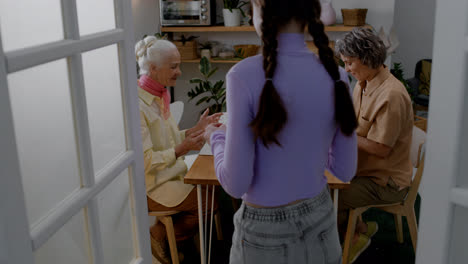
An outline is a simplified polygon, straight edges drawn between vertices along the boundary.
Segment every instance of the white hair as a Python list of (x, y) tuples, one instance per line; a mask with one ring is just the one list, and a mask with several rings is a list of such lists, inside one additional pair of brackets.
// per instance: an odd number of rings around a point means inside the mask
[(136, 58), (139, 68), (139, 75), (148, 74), (150, 65), (153, 64), (160, 66), (164, 63), (165, 58), (173, 49), (177, 49), (175, 45), (171, 42), (166, 40), (158, 39), (153, 36), (148, 36), (141, 40), (135, 45), (135, 52)]

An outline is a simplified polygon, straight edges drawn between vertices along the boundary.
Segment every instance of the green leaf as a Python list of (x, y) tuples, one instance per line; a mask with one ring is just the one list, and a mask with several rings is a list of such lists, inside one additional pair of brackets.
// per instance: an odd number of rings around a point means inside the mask
[(215, 72), (219, 69), (216, 67), (210, 71), (207, 75), (206, 77), (207, 79), (211, 77), (214, 73), (217, 73)]
[(187, 39), (187, 41), (191, 41), (199, 37), (197, 36), (189, 36)]
[(211, 82), (203, 82), (203, 87), (205, 91), (212, 91), (212, 87)]
[(243, 9), (241, 8), (249, 3), (242, 1), (240, 1), (237, 7), (240, 11), (242, 16), (245, 17), (246, 17), (246, 15)]
[(221, 99), (223, 96), (224, 94), (225, 96), (225, 90), (222, 89), (218, 91), (216, 95), (217, 97), (217, 99)]
[(248, 2), (246, 1), (240, 1), (237, 6), (239, 8), (240, 8), (248, 4)]
[(194, 78), (189, 81), (191, 83), (201, 83), (203, 80), (199, 78)]
[(218, 92), (219, 89), (222, 88), (223, 84), (224, 84), (223, 81), (219, 81), (217, 82), (216, 82), (213, 88), (214, 93), (215, 92)]
[(209, 96), (206, 96), (202, 98), (196, 102), (196, 105), (198, 105), (210, 99)]
[(205, 77), (207, 76), (211, 69), (211, 66), (209, 61), (206, 57), (202, 57), (200, 61), (200, 66), (199, 64), (200, 71)]
[(245, 59), (245, 55), (244, 57), (245, 54), (244, 50), (241, 48), (237, 48), (239, 49), (235, 50), (235, 57), (242, 58), (240, 59)]
[(246, 15), (244, 11), (240, 8), (239, 7), (240, 12), (242, 16), (242, 17), (246, 17)]

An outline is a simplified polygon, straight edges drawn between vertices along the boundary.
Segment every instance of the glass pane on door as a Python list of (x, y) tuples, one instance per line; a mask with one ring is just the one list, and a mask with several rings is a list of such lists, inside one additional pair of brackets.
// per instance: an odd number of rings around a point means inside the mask
[(3, 48), (5, 52), (9, 51), (60, 40), (63, 39), (63, 26), (60, 0), (25, 0), (17, 1), (11, 0), (9, 1), (0, 1), (0, 19), (1, 17), (0, 29), (2, 36)]
[(104, 264), (129, 264), (134, 257), (134, 254), (131, 215), (129, 190), (130, 190), (128, 170), (125, 170), (98, 195), (98, 206), (100, 225), (103, 243)]
[(85, 215), (83, 210), (82, 210), (74, 216), (40, 248), (34, 253), (35, 257), (35, 263), (38, 264), (64, 263), (69, 264), (80, 264), (91, 263), (90, 260), (89, 249), (87, 240), (85, 220)]
[(80, 0), (76, 1), (78, 12), (78, 19), (80, 32), (81, 36), (96, 33), (102, 31), (110, 30), (115, 28), (114, 0)]
[(126, 148), (122, 100), (117, 46), (113, 45), (99, 49), (83, 53), (83, 66), (84, 78), (87, 101), (92, 151), (95, 173), (99, 171), (119, 154), (125, 152)]
[(18, 150), (29, 224), (33, 225), (72, 192), (81, 186), (73, 120), (71, 105), (69, 82), (66, 59), (63, 59), (7, 75)]

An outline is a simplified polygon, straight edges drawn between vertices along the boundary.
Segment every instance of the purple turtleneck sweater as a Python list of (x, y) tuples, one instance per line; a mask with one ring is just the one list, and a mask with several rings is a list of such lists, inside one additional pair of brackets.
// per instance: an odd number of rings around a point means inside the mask
[[(265, 82), (263, 66), (263, 56), (259, 55), (242, 60), (227, 73), (227, 109), (228, 115), (227, 132), (217, 131), (210, 136), (216, 174), (224, 190), (234, 197), (239, 197), (248, 202), (263, 206), (281, 206), (300, 199), (311, 198), (319, 194), (327, 183), (323, 170), (328, 169), (338, 178), (345, 182), (351, 180), (355, 173), (357, 161), (357, 141), (355, 133), (349, 137), (343, 135), (334, 120), (334, 83), (316, 55), (307, 50), (303, 34), (282, 33), (278, 38), (278, 46), (277, 67), (274, 75), (273, 82), (285, 105), (288, 115), (288, 121), (278, 137), (281, 147), (273, 144), (266, 148), (259, 140), (255, 141), (249, 124), (254, 118), (258, 110), (260, 96)], [(346, 73), (341, 69), (342, 80), (348, 83)]]

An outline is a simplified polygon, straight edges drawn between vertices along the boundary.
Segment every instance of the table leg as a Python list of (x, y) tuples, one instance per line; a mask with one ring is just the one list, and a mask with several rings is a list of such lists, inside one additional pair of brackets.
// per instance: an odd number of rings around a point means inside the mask
[(208, 264), (210, 264), (211, 254), (211, 248), (212, 234), (213, 224), (214, 206), (215, 190), (215, 186), (213, 185), (212, 193), (211, 210), (211, 216), (210, 227), (209, 238), (208, 255)]
[(197, 186), (197, 192), (198, 210), (199, 222), (200, 250), (201, 264), (205, 264), (205, 257), (204, 238), (203, 223), (202, 204), (202, 193), (201, 186), (199, 183)]
[(208, 210), (209, 200), (208, 201), (209, 193), (209, 187), (210, 186), (206, 185), (206, 189), (205, 204), (206, 202), (205, 209), (205, 214), (204, 231), (204, 245), (205, 253), (204, 251), (205, 257), (205, 262), (206, 264), (207, 256), (207, 247), (208, 237), (207, 239), (208, 231), (208, 226), (207, 228), (208, 220), (208, 213), (207, 215)]
[(334, 210), (336, 217), (338, 213), (338, 199), (339, 189), (334, 189), (334, 197), (333, 201), (334, 205)]

